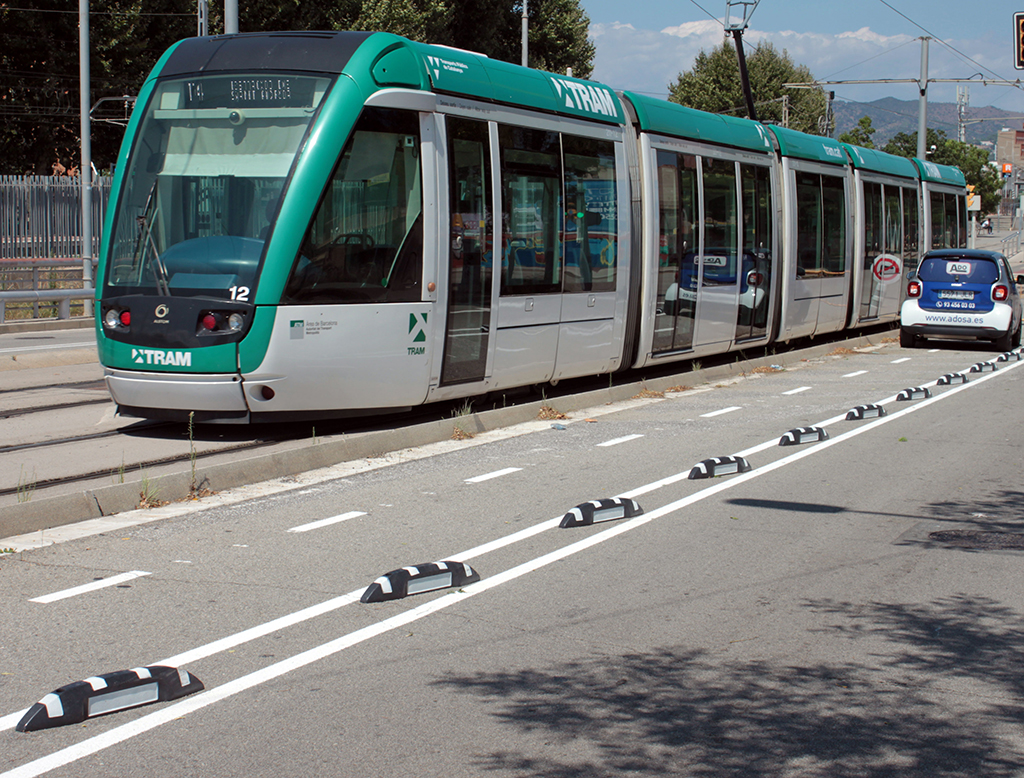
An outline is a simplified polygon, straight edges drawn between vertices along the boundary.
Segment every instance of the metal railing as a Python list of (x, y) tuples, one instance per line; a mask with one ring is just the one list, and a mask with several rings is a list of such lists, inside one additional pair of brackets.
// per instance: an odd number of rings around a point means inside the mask
[(1012, 257), (1020, 251), (1021, 233), (1019, 230), (1005, 237), (1001, 241), (1001, 252), (1008, 257)]
[[(81, 260), (0, 260), (0, 323), (16, 320), (48, 318), (69, 319), (72, 314), (72, 301), (78, 301), (82, 303), (75, 312), (83, 316), (91, 316), (95, 289), (83, 285), (83, 264)], [(91, 276), (95, 276), (95, 259)]]
[[(66, 259), (83, 256), (81, 198), (81, 182), (78, 177), (60, 176), (0, 176), (0, 259)], [(92, 257), (98, 254), (104, 217), (110, 190), (111, 177), (98, 177), (93, 181), (92, 200)]]

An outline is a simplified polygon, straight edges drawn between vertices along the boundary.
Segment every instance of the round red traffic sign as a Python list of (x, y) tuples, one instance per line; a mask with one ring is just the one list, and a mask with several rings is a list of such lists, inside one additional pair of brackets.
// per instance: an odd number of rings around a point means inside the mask
[(887, 282), (898, 279), (901, 273), (900, 259), (897, 257), (882, 254), (875, 261), (872, 268), (874, 276), (879, 280), (883, 282)]

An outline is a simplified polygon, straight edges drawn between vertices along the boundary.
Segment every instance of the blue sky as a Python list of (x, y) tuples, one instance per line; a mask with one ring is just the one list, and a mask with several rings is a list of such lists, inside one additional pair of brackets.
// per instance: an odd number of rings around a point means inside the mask
[[(1013, 65), (1013, 14), (1024, 9), (1024, 0), (818, 0), (762, 0), (753, 13), (743, 40), (751, 45), (767, 39), (779, 50), (786, 49), (796, 63), (808, 66), (816, 78), (823, 80), (919, 78), (922, 36), (929, 35), (929, 79), (968, 78), (979, 72), (990, 78), (1013, 80), (1024, 77)], [(591, 21), (590, 34), (597, 48), (593, 78), (617, 89), (630, 89), (663, 97), (679, 72), (689, 69), (697, 52), (719, 46), (723, 35), (722, 20), (726, 7), (724, 0), (638, 0), (580, 0)], [(869, 101), (889, 96), (907, 100), (918, 100), (917, 84), (832, 86), (838, 99)], [(1024, 89), (1001, 86), (983, 86), (979, 83), (970, 87), (970, 105), (991, 105), (1024, 115)], [(956, 84), (929, 84), (929, 101), (956, 102)]]

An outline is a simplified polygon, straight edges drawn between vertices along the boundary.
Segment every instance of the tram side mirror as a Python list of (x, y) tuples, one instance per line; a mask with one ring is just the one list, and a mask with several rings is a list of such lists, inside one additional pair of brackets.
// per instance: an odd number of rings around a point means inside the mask
[(1016, 278), (1016, 284), (1024, 284), (1024, 275), (1017, 275)]

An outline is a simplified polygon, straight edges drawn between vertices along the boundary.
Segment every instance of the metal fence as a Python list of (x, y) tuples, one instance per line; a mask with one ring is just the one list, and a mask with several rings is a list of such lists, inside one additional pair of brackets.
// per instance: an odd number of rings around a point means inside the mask
[[(82, 232), (81, 183), (79, 177), (57, 176), (0, 176), (0, 259), (81, 258), (83, 253)], [(99, 177), (94, 180), (92, 195), (92, 256), (98, 256), (104, 216), (109, 195), (111, 178)]]

